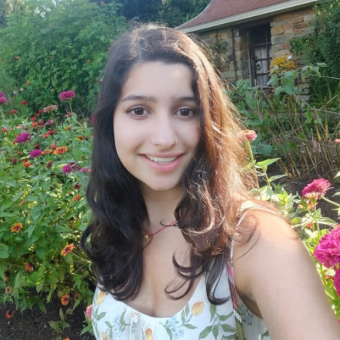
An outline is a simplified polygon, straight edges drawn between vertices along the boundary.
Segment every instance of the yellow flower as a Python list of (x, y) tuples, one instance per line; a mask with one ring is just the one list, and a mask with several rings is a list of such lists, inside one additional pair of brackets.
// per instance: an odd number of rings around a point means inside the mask
[(146, 334), (146, 339), (148, 340), (152, 340), (152, 329), (148, 328), (146, 331), (145, 336)]
[(103, 340), (107, 340), (107, 338), (106, 333), (102, 333), (102, 336)]
[(194, 316), (198, 316), (203, 310), (204, 306), (204, 302), (196, 302), (192, 307), (192, 313)]
[(99, 292), (101, 293), (99, 293), (96, 301), (96, 305), (100, 305), (104, 300), (106, 295), (106, 292), (102, 291)]

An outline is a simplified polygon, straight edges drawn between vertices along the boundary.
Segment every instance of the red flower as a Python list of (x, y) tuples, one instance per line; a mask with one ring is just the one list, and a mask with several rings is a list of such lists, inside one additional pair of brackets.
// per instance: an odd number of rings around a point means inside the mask
[(6, 314), (6, 318), (10, 319), (11, 318), (14, 316), (14, 311), (7, 311)]
[(37, 120), (37, 117), (31, 117), (30, 120), (34, 122), (35, 121)]
[(79, 183), (77, 183), (71, 187), (73, 188), (71, 189), (78, 190), (83, 186)]
[(38, 124), (36, 123), (38, 122), (33, 122), (32, 125), (33, 128), (36, 128)]
[(330, 182), (326, 180), (321, 178), (313, 181), (305, 187), (302, 191), (302, 198), (306, 198), (311, 200), (314, 199), (319, 199), (326, 194), (327, 191), (330, 187)]
[(10, 111), (10, 114), (16, 114), (17, 112), (17, 110), (14, 110), (14, 109)]
[(22, 223), (16, 223), (15, 225), (11, 226), (11, 232), (13, 232), (18, 233), (23, 227)]
[(6, 128), (2, 128), (2, 132), (6, 133), (7, 132), (8, 132)]
[(47, 133), (46, 133), (42, 135), (43, 138), (47, 138), (51, 135)]
[(44, 125), (44, 121), (43, 120), (39, 120), (37, 123), (40, 125)]
[(77, 138), (77, 139), (81, 140), (85, 140), (89, 139), (85, 136), (80, 136), (78, 137)]
[(28, 102), (26, 101), (22, 101), (21, 104), (24, 105), (28, 105)]
[(35, 144), (34, 147), (36, 149), (40, 149), (40, 145), (39, 144)]
[(53, 150), (55, 150), (57, 148), (57, 144), (53, 144), (49, 146), (51, 147), (50, 148)]
[(75, 247), (73, 243), (72, 243), (68, 245), (61, 251), (61, 255), (65, 256), (72, 251)]
[(47, 162), (46, 167), (48, 169), (50, 169), (52, 167), (53, 161), (51, 160)]
[(56, 131), (52, 129), (48, 131), (47, 134), (52, 135), (56, 133)]
[(25, 162), (24, 164), (24, 168), (25, 166), (26, 168), (31, 166), (33, 164), (29, 162)]

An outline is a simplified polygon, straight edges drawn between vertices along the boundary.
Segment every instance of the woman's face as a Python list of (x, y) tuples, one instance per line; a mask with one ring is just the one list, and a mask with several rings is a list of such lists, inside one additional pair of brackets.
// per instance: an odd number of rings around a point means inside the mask
[(200, 131), (198, 104), (192, 89), (192, 72), (188, 67), (182, 64), (167, 64), (160, 62), (148, 62), (135, 65), (131, 70), (123, 87), (121, 95), (114, 112), (113, 126), (115, 143), (117, 154), (125, 168), (139, 181), (143, 189), (151, 189), (155, 191), (164, 191), (178, 188), (184, 171), (194, 155), (199, 141)]

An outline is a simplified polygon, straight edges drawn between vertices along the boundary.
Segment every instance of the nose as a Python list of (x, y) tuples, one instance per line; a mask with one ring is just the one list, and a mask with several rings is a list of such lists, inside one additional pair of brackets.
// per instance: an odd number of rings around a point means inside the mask
[(176, 129), (176, 125), (169, 114), (164, 115), (159, 115), (155, 120), (151, 133), (151, 143), (161, 149), (170, 149), (178, 143), (178, 138)]

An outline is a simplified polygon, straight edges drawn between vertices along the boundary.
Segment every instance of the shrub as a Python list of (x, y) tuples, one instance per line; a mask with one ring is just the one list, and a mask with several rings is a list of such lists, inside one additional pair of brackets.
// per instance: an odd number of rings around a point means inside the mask
[(126, 27), (124, 19), (116, 14), (119, 5), (114, 3), (107, 5), (97, 5), (86, 0), (66, 0), (61, 2), (28, 0), (24, 11), (14, 13), (9, 16), (6, 28), (0, 30), (0, 56), (1, 66), (9, 77), (14, 78), (18, 86), (25, 90), (25, 99), (33, 105), (34, 111), (48, 103), (57, 103), (59, 93), (68, 89), (74, 90), (78, 96), (75, 103), (78, 113), (89, 113), (99, 86), (101, 73), (105, 63), (107, 52), (113, 41)]
[(45, 118), (58, 111), (42, 112), (23, 119), (14, 114), (9, 114), (7, 110), (3, 110), (0, 134), (0, 252), (0, 289), (6, 293), (1, 295), (0, 302), (14, 301), (17, 310), (24, 310), (37, 304), (41, 310), (45, 310), (44, 301), (49, 302), (56, 293), (61, 300), (61, 305), (73, 305), (73, 309), (81, 302), (89, 303), (92, 294), (90, 286), (93, 279), (90, 268), (90, 263), (79, 247), (80, 234), (86, 227), (89, 220), (90, 212), (84, 199), (89, 169), (92, 129), (86, 121), (82, 122), (78, 120), (76, 114), (68, 114), (63, 124), (57, 125), (55, 119)]

